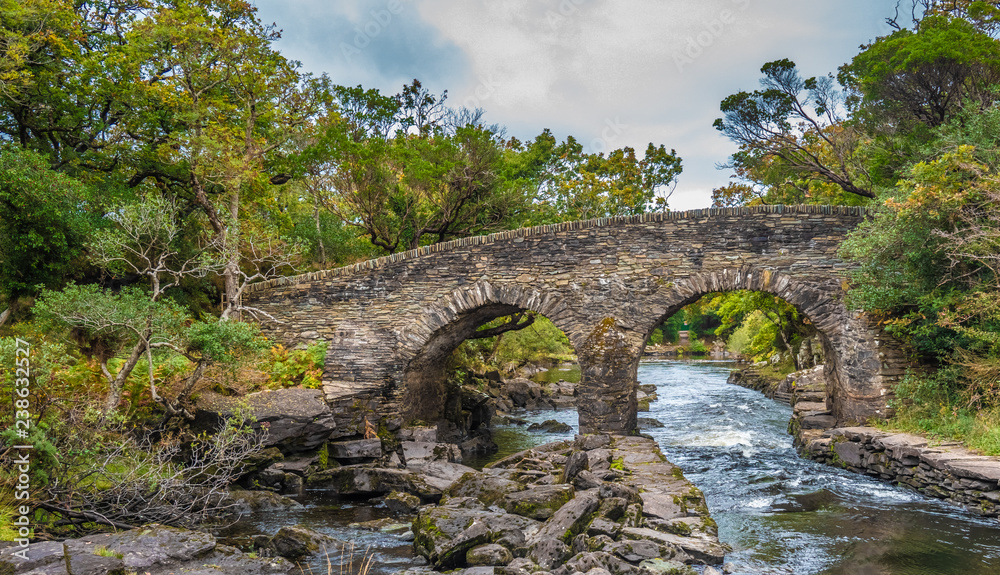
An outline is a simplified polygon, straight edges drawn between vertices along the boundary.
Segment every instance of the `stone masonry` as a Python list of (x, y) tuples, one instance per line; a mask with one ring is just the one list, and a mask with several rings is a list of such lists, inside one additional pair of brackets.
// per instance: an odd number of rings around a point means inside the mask
[(528, 309), (546, 316), (565, 332), (577, 352), (583, 373), (576, 400), (582, 432), (630, 433), (636, 429), (636, 372), (646, 338), (660, 322), (706, 293), (742, 289), (760, 290), (781, 297), (798, 308), (819, 330), (827, 359), (828, 407), (840, 423), (885, 416), (892, 383), (903, 373), (904, 355), (867, 317), (847, 309), (843, 302), (846, 264), (836, 253), (845, 235), (865, 217), (862, 208), (817, 206), (762, 206), (750, 208), (709, 209), (573, 222), (515, 230), (439, 244), (341, 268), (274, 280), (250, 287), (242, 302), (278, 321), (264, 321), (265, 333), (290, 345), (321, 339), (330, 342), (323, 379), (326, 400), (335, 405), (356, 404), (409, 421), (435, 422), (445, 412), (444, 363), (451, 351), (487, 320)]

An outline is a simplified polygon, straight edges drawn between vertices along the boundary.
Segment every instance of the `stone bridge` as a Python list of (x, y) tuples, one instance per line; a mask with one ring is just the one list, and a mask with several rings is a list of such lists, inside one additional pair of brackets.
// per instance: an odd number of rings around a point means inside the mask
[(583, 370), (576, 398), (582, 432), (632, 433), (636, 428), (636, 372), (647, 337), (662, 321), (707, 293), (743, 289), (764, 291), (787, 300), (815, 325), (825, 348), (828, 406), (841, 423), (885, 417), (891, 386), (902, 372), (905, 357), (869, 318), (844, 307), (844, 271), (850, 266), (836, 255), (843, 238), (865, 217), (862, 208), (818, 206), (763, 206), (748, 208), (721, 208), (580, 221), (515, 230), (447, 242), (341, 268), (275, 280), (249, 287), (243, 303), (266, 312), (281, 323), (264, 321), (265, 333), (290, 345), (321, 339), (330, 343), (322, 383), (331, 404), (363, 401), (381, 415), (393, 414), (409, 421), (435, 422), (446, 413), (445, 361), (454, 349), (484, 322), (525, 309), (545, 315), (568, 336)]

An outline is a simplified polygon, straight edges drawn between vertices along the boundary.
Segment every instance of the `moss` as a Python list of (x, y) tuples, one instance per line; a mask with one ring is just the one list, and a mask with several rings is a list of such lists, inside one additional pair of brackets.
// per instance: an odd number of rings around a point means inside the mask
[(672, 469), (671, 474), (672, 476), (677, 479), (684, 479), (684, 475), (683, 472), (681, 468), (676, 466)]
[(625, 471), (624, 464), (624, 458), (616, 458), (618, 459), (613, 459), (610, 465), (610, 469), (622, 471)]
[(668, 531), (676, 535), (687, 537), (691, 536), (692, 532), (692, 529), (688, 523), (681, 521), (670, 523), (667, 527)]
[(321, 446), (318, 453), (318, 466), (320, 470), (325, 470), (329, 468), (329, 448), (328, 442), (324, 442)]

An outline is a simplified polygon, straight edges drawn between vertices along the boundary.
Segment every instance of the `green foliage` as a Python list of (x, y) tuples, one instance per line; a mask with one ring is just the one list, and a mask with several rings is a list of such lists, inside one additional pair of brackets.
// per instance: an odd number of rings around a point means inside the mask
[(266, 370), (269, 378), (269, 385), (276, 386), (280, 388), (299, 386), (312, 389), (320, 388), (326, 353), (328, 347), (326, 341), (318, 341), (303, 349), (294, 349), (290, 350), (280, 345), (275, 346), (270, 349), (270, 362)]
[(708, 352), (708, 348), (702, 340), (696, 338), (692, 338), (687, 348), (689, 352), (695, 355), (700, 355), (704, 354)]
[(967, 392), (968, 384), (966, 370), (959, 366), (948, 366), (941, 369), (923, 373), (910, 371), (895, 389), (896, 396), (893, 405), (897, 413), (885, 426), (893, 429), (926, 435), (936, 439), (957, 439), (987, 455), (1000, 455), (1000, 408), (995, 397), (989, 408), (974, 408), (969, 405)]
[[(854, 157), (859, 141), (854, 130), (849, 130), (840, 114), (844, 96), (835, 88), (832, 77), (802, 78), (793, 61), (782, 59), (763, 64), (762, 69), (761, 89), (750, 92), (743, 91), (725, 98), (719, 106), (724, 115), (713, 126), (741, 147), (730, 159), (740, 183), (713, 192), (713, 199), (719, 205), (732, 205), (739, 202), (838, 203), (858, 203), (875, 196), (864, 169), (857, 166)], [(756, 187), (764, 187), (767, 191), (757, 192)]]
[(666, 320), (660, 327), (663, 333), (664, 341), (670, 343), (677, 343), (679, 336), (679, 332), (682, 328), (684, 323), (683, 314), (679, 313), (680, 314), (675, 314)]
[(105, 546), (100, 546), (93, 550), (93, 554), (104, 557), (111, 557), (121, 559), (124, 557), (123, 553), (113, 551), (109, 549)]
[(972, 102), (984, 108), (994, 100), (993, 86), (1000, 80), (1000, 44), (988, 35), (976, 30), (975, 26), (964, 19), (941, 16), (929, 16), (921, 21), (915, 31), (903, 29), (875, 41), (840, 70), (839, 81), (852, 90), (854, 107), (863, 113), (863, 119), (872, 124), (895, 124), (894, 129), (907, 129), (917, 123), (933, 126), (941, 125)]
[(766, 319), (761, 311), (755, 310), (744, 317), (729, 338), (727, 348), (731, 351), (745, 357), (754, 362), (763, 360), (773, 355), (775, 342), (777, 338), (777, 329), (774, 324)]
[(664, 335), (662, 329), (656, 328), (649, 337), (647, 341), (647, 345), (661, 345), (664, 341)]
[[(507, 332), (490, 338), (465, 340), (453, 353), (451, 363), (455, 369), (481, 372), (491, 369), (509, 369), (530, 363), (541, 364), (575, 360), (575, 352), (565, 334), (549, 320), (542, 316), (536, 316), (534, 322), (526, 328)], [(487, 329), (507, 323), (511, 317), (504, 316), (484, 325), (480, 329)]]
[(0, 210), (4, 214), (0, 221), (0, 293), (9, 305), (21, 296), (35, 293), (38, 285), (54, 288), (59, 288), (66, 278), (79, 272), (84, 241), (96, 226), (96, 218), (86, 211), (92, 192), (77, 180), (50, 169), (47, 159), (40, 154), (11, 145), (2, 145), (0, 149)]
[(212, 318), (205, 321), (195, 322), (188, 327), (185, 334), (188, 352), (207, 358), (216, 363), (233, 364), (237, 362), (243, 354), (253, 354), (268, 349), (269, 345), (265, 338), (261, 336), (259, 325), (242, 322), (230, 321), (222, 321)]
[(572, 359), (575, 353), (566, 335), (548, 319), (543, 317), (537, 317), (534, 323), (523, 330), (508, 332), (503, 335), (494, 360), (501, 365), (516, 363), (520, 365), (527, 363), (537, 363), (547, 361), (564, 361)]
[(187, 316), (186, 311), (169, 299), (157, 301), (151, 300), (145, 289), (137, 286), (129, 286), (116, 293), (102, 289), (96, 285), (77, 285), (71, 283), (62, 291), (43, 290), (34, 308), (40, 326), (53, 332), (69, 335), (68, 330), (73, 330), (73, 336), (81, 338), (87, 348), (93, 349), (104, 358), (110, 358), (126, 348), (135, 345), (147, 330), (151, 331), (149, 337), (152, 344), (176, 344), (180, 339)]

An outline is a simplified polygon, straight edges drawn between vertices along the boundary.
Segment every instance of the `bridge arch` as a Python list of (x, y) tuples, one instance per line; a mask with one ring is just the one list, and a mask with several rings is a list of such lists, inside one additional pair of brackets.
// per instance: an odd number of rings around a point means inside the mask
[(401, 419), (409, 401), (417, 401), (407, 388), (421, 389), (438, 366), (437, 360), (480, 319), (524, 309), (536, 311), (552, 320), (568, 336), (580, 359), (583, 376), (577, 399), (582, 430), (627, 433), (635, 430), (635, 374), (645, 341), (656, 319), (703, 293), (736, 289), (756, 289), (777, 295), (800, 309), (827, 337), (832, 348), (831, 408), (842, 424), (885, 416), (891, 387), (903, 372), (907, 360), (899, 347), (868, 318), (845, 308), (844, 272), (852, 266), (836, 254), (847, 233), (866, 217), (861, 208), (818, 206), (761, 206), (649, 214), (547, 225), (452, 241), (341, 268), (251, 285), (244, 295), (244, 303), (280, 321), (263, 323), (264, 333), (289, 345), (323, 339), (329, 344), (322, 385), (329, 403), (336, 405), (366, 405), (383, 417)]
[(880, 376), (884, 370), (883, 361), (886, 356), (878, 329), (862, 314), (849, 310), (838, 293), (784, 273), (751, 266), (716, 269), (683, 278), (672, 284), (656, 297), (658, 306), (653, 309), (645, 328), (646, 337), (662, 322), (706, 294), (740, 290), (759, 291), (779, 297), (795, 307), (817, 330), (826, 358), (824, 373), (827, 384), (827, 406), (840, 421), (862, 421), (869, 417), (886, 416), (889, 388)]
[(401, 377), (402, 415), (405, 420), (436, 421), (444, 415), (446, 395), (445, 385), (447, 360), (460, 344), (471, 337), (480, 326), (496, 318), (526, 311), (532, 311), (544, 316), (565, 333), (574, 345), (574, 335), (581, 331), (580, 321), (572, 312), (574, 305), (566, 302), (563, 296), (519, 285), (493, 286), (489, 281), (481, 281), (469, 286), (456, 289), (437, 302), (425, 308), (424, 313), (403, 331), (402, 337), (407, 343), (408, 355)]

